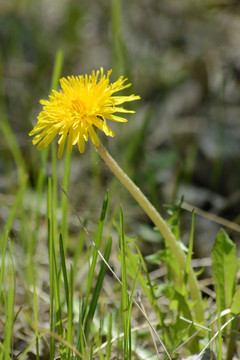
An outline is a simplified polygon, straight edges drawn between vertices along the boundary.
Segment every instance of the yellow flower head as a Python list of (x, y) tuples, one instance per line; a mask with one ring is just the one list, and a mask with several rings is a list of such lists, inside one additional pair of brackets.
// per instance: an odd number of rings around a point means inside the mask
[(98, 71), (92, 71), (92, 75), (90, 75), (62, 78), (60, 82), (62, 90), (58, 91), (53, 90), (49, 96), (49, 100), (39, 100), (43, 107), (43, 109), (39, 115), (37, 124), (29, 134), (30, 136), (35, 135), (32, 141), (34, 145), (39, 143), (37, 149), (40, 150), (48, 145), (55, 137), (58, 133), (60, 137), (58, 141), (59, 146), (58, 153), (58, 158), (62, 157), (67, 136), (68, 136), (67, 150), (69, 154), (72, 150), (72, 146), (78, 143), (79, 152), (84, 153), (85, 141), (88, 141), (88, 135), (97, 147), (100, 143), (95, 131), (95, 127), (101, 130), (108, 136), (115, 136), (114, 132), (107, 126), (106, 119), (121, 122), (127, 122), (125, 118), (115, 115), (115, 113), (132, 113), (135, 111), (127, 110), (119, 106), (125, 102), (141, 99), (140, 97), (132, 95), (128, 96), (111, 96), (115, 93), (130, 86), (132, 84), (123, 84), (128, 80), (121, 77), (115, 82), (111, 84), (109, 82), (110, 70), (105, 76), (102, 68)]

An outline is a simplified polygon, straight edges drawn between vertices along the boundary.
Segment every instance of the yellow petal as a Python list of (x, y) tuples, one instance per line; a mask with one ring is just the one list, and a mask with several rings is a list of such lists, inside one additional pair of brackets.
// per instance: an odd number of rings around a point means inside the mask
[(99, 146), (100, 144), (100, 142), (96, 134), (91, 125), (90, 125), (88, 129), (89, 134), (93, 143), (95, 144), (93, 145)]
[(63, 154), (65, 146), (66, 139), (67, 137), (68, 131), (65, 131), (61, 136), (58, 142), (59, 145), (58, 150), (58, 158), (61, 158)]
[(82, 153), (83, 153), (85, 149), (85, 143), (84, 138), (82, 134), (79, 134), (78, 143), (78, 148), (81, 154)]
[(54, 139), (58, 132), (58, 129), (54, 129), (48, 133), (45, 137), (39, 144), (37, 148), (39, 150), (40, 150), (49, 145), (50, 142)]
[(72, 128), (70, 128), (68, 138), (67, 150), (69, 154), (71, 153), (73, 144), (73, 140), (74, 132)]
[(98, 118), (93, 117), (92, 120), (92, 124), (102, 131), (108, 136), (114, 137), (115, 135), (115, 133), (108, 127), (106, 123), (102, 121)]
[(124, 118), (111, 114), (108, 116), (108, 119), (113, 121), (120, 122), (127, 122), (128, 120)]

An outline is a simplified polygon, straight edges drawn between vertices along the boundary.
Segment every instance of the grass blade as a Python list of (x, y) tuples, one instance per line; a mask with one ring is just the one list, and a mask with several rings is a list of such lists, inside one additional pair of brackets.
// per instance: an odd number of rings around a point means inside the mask
[[(101, 215), (100, 217), (98, 229), (97, 236), (95, 244), (98, 249), (99, 249), (101, 241), (103, 228), (105, 219), (108, 202), (108, 190), (105, 195), (102, 207)], [(93, 256), (89, 273), (88, 288), (87, 287), (86, 302), (86, 308), (88, 305), (88, 301), (92, 285), (93, 278), (95, 270), (98, 254), (97, 250), (94, 247), (93, 252)]]
[(126, 359), (130, 359), (129, 356), (129, 351), (128, 332), (128, 321), (129, 299), (128, 295), (127, 276), (126, 259), (125, 255), (126, 253), (125, 236), (124, 232), (123, 213), (121, 207), (120, 210), (120, 254), (121, 258), (122, 280), (121, 299), (122, 303), (123, 319), (124, 341), (124, 356)]
[(5, 137), (18, 169), (19, 182), (22, 182), (24, 175), (26, 172), (26, 164), (23, 156), (15, 136), (7, 119), (5, 118), (1, 118), (0, 124), (0, 128), (4, 136)]
[[(101, 267), (100, 271), (94, 290), (86, 319), (85, 326), (85, 335), (86, 339), (87, 339), (89, 335), (90, 327), (96, 308), (103, 282), (106, 273), (107, 267), (107, 265), (103, 261)], [(113, 239), (109, 238), (104, 254), (104, 259), (108, 262), (110, 256), (112, 244), (112, 240)]]
[(132, 288), (131, 295), (129, 302), (128, 316), (127, 329), (127, 335), (129, 347), (129, 352), (128, 356), (130, 360), (131, 359), (132, 351), (132, 340), (131, 335), (132, 337), (131, 328), (131, 315), (133, 302), (133, 298), (136, 285), (138, 276), (140, 272), (140, 264), (138, 270), (139, 271), (137, 271)]
[(36, 344), (36, 359), (39, 360), (39, 338), (38, 327), (38, 323), (37, 306), (37, 302), (36, 285), (36, 278), (34, 281), (34, 316), (35, 322), (34, 326), (35, 328)]
[[(55, 245), (55, 249), (57, 246), (57, 231), (58, 227), (57, 220), (57, 210), (58, 206), (57, 191), (57, 150), (56, 142), (53, 141), (51, 144), (51, 149), (52, 171), (52, 176), (53, 198), (53, 210), (54, 212), (53, 217), (54, 237)], [(53, 89), (57, 89), (58, 85), (59, 77), (60, 77), (63, 63), (63, 52), (59, 49), (56, 55), (53, 72), (51, 84), (51, 90)]]
[(5, 259), (7, 246), (8, 238), (8, 231), (5, 230), (3, 233), (0, 244), (1, 244), (1, 248), (2, 252), (1, 257), (0, 277), (0, 301), (1, 299), (1, 295), (3, 284), (3, 279), (5, 268)]
[(63, 52), (60, 48), (57, 52), (55, 59), (55, 60), (52, 77), (51, 82), (51, 89), (57, 89), (58, 85), (59, 77), (60, 79), (63, 63), (64, 58), (63, 53)]
[[(74, 282), (74, 277), (73, 268), (71, 265), (70, 269), (69, 280), (69, 292), (68, 311), (68, 318), (67, 337), (67, 342), (71, 344), (73, 344), (73, 300)], [(68, 357), (70, 360), (70, 349), (68, 352)]]
[(64, 284), (65, 290), (65, 295), (67, 306), (68, 312), (69, 310), (69, 297), (70, 299), (69, 292), (69, 288), (67, 272), (65, 257), (64, 247), (62, 238), (62, 234), (60, 234), (59, 239), (59, 247), (61, 263), (61, 267), (63, 275)]
[(17, 211), (19, 207), (22, 200), (23, 194), (27, 184), (27, 176), (24, 176), (24, 177), (22, 180), (13, 205), (11, 209), (11, 211), (9, 215), (3, 230), (3, 235), (1, 236), (4, 236), (5, 232), (9, 232), (10, 231), (14, 220), (15, 220)]
[[(61, 202), (61, 210), (62, 214), (61, 223), (61, 230), (64, 247), (66, 250), (66, 246), (68, 237), (68, 199), (65, 195), (63, 191), (62, 193)], [(69, 185), (70, 174), (71, 154), (66, 153), (65, 151), (64, 160), (63, 181), (63, 189), (64, 189), (66, 193), (68, 193)]]
[[(83, 302), (79, 302), (79, 316), (78, 323), (79, 325), (77, 335), (76, 348), (79, 352), (83, 353), (83, 356), (85, 356), (85, 346), (86, 342), (85, 335), (83, 329), (83, 320), (84, 308), (84, 304)], [(77, 357), (77, 360), (81, 359), (78, 357)]]
[[(194, 231), (194, 212), (193, 210), (192, 215), (191, 230), (189, 243), (188, 247), (188, 251), (186, 263), (186, 268), (184, 276), (184, 280), (186, 286), (188, 282), (188, 277), (191, 267), (191, 262), (193, 249)], [(187, 288), (185, 285), (185, 289), (187, 293)]]
[[(52, 210), (52, 180), (50, 177), (48, 180), (48, 196), (47, 203), (48, 207), (47, 207), (48, 229), (48, 244), (49, 266), (49, 272), (50, 294), (50, 330), (53, 334), (55, 331), (55, 326), (54, 305), (54, 291), (53, 280), (54, 276), (53, 271), (54, 273), (53, 260), (53, 236), (52, 215), (53, 217)], [(50, 339), (50, 359), (53, 359), (55, 356), (55, 340), (52, 336)]]
[(15, 287), (14, 270), (13, 261), (10, 266), (10, 263), (8, 267), (9, 269), (8, 280), (7, 285), (8, 283), (8, 288), (6, 293), (5, 296), (5, 302), (6, 306), (5, 313), (5, 337), (4, 341), (5, 357), (6, 359), (10, 358), (11, 350), (11, 343), (12, 335), (14, 320), (14, 309)]
[(158, 305), (157, 300), (149, 275), (145, 262), (140, 250), (137, 245), (136, 243), (135, 245), (135, 249), (136, 247), (137, 254), (133, 254), (129, 248), (130, 247), (126, 247), (127, 257), (127, 267), (129, 274), (133, 275), (135, 277), (138, 272), (139, 264), (139, 260), (141, 264), (144, 271), (146, 275), (147, 279), (144, 276), (141, 272), (139, 273), (138, 277), (138, 281), (142, 288), (149, 302), (156, 313), (159, 323), (159, 325), (164, 328), (163, 315), (160, 310)]
[(110, 360), (111, 356), (111, 347), (112, 331), (112, 314), (110, 311), (108, 322), (108, 328), (107, 339), (106, 356), (106, 360)]

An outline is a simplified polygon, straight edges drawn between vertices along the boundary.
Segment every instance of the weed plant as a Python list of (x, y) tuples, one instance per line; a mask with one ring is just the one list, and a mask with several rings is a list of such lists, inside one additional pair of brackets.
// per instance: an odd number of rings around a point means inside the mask
[[(194, 238), (194, 211), (192, 217), (190, 236), (187, 247), (181, 242), (180, 217), (182, 202), (166, 207), (166, 221), (157, 213), (152, 218), (145, 205), (145, 197), (141, 202), (130, 185), (123, 184), (137, 200), (152, 221), (146, 227), (154, 240), (155, 250), (147, 256), (143, 255), (138, 237), (127, 232), (125, 223), (132, 234), (131, 221), (127, 211), (114, 195), (125, 190), (119, 182), (113, 182), (103, 197), (100, 187), (103, 182), (101, 156), (107, 164), (105, 147), (80, 156), (88, 156), (92, 167), (91, 177), (93, 185), (84, 187), (83, 191), (96, 202), (102, 199), (100, 211), (95, 205), (95, 212), (90, 218), (86, 215), (92, 211), (81, 205), (81, 213), (69, 195), (80, 190), (69, 188), (73, 156), (65, 152), (62, 160), (57, 160), (57, 149), (54, 141), (39, 153), (33, 155), (34, 159), (38, 158), (38, 165), (32, 180), (29, 175), (29, 167), (18, 144), (6, 113), (1, 115), (0, 128), (16, 165), (18, 188), (1, 232), (0, 243), (0, 360), (7, 359), (90, 359), (166, 359), (183, 358), (195, 354), (195, 359), (233, 359), (239, 356), (238, 341), (239, 335), (240, 290), (237, 284), (238, 260), (235, 246), (226, 231), (222, 230), (217, 234), (211, 256), (211, 265), (213, 277), (212, 290), (205, 286), (199, 278), (203, 269), (197, 272), (193, 267), (192, 257)], [(114, 51), (115, 77), (121, 76), (124, 48), (118, 37)], [(57, 89), (63, 62), (63, 53), (59, 51), (54, 65), (51, 89)], [(137, 149), (145, 126), (143, 122), (143, 127), (133, 140), (132, 147), (129, 146), (126, 168), (130, 169), (131, 154)], [(113, 32), (117, 39), (119, 27), (117, 14), (119, 3), (112, 1)], [(153, 279), (150, 266), (162, 273)], [(60, 163), (63, 168), (63, 177), (59, 176)], [(75, 230), (70, 232), (72, 218)], [(172, 245), (172, 237), (177, 245)], [(18, 236), (16, 240), (16, 222)]]
[[(10, 147), (18, 169), (19, 179), (19, 189), (1, 235), (1, 258), (0, 289), (2, 330), (1, 359), (10, 359), (17, 355), (18, 359), (25, 359), (28, 353), (33, 353), (38, 360), (45, 357), (67, 359), (110, 359), (114, 358), (135, 359), (171, 359), (179, 354), (198, 354), (199, 360), (206, 349), (210, 349), (217, 354), (217, 359), (232, 359), (235, 352), (236, 343), (232, 334), (237, 331), (240, 293), (236, 286), (238, 265), (235, 246), (225, 231), (221, 231), (216, 238), (212, 254), (212, 266), (215, 294), (215, 298), (206, 298), (201, 292), (201, 303), (196, 304), (189, 289), (189, 275), (192, 270), (191, 263), (194, 235), (194, 212), (192, 216), (191, 235), (186, 249), (180, 240), (179, 217), (181, 204), (166, 209), (170, 215), (166, 224), (187, 256), (184, 268), (171, 247), (165, 241), (165, 248), (154, 253), (145, 260), (141, 253), (137, 239), (127, 238), (124, 228), (124, 211), (119, 207), (119, 215), (107, 221), (113, 225), (107, 238), (103, 235), (107, 212), (109, 193), (105, 195), (97, 227), (90, 232), (76, 209), (69, 207), (72, 203), (68, 197), (71, 155), (65, 154), (62, 186), (59, 185), (57, 172), (56, 143), (51, 143), (51, 175), (47, 177), (45, 171), (49, 152), (47, 147), (41, 154), (41, 163), (38, 173), (36, 192), (37, 201), (31, 214), (26, 212), (24, 203), (29, 181), (23, 157), (6, 118), (1, 127)], [(79, 235), (74, 245), (75, 257), (68, 257), (68, 209), (74, 213), (79, 222)], [(146, 261), (153, 264), (166, 267), (165, 281), (151, 280)], [(37, 255), (39, 237), (41, 226), (46, 229), (47, 251), (44, 264)], [(30, 333), (23, 350), (16, 354), (17, 328), (19, 324), (26, 326), (20, 333)], [(14, 221), (20, 215), (21, 244), (15, 244), (13, 240), (12, 226)], [(52, 87), (56, 88), (62, 64), (62, 52), (57, 55), (53, 76)], [(47, 189), (47, 209), (44, 220), (40, 214), (40, 201)], [(116, 260), (121, 270), (119, 274), (111, 267), (111, 254), (113, 246)], [(19, 304), (19, 286), (24, 292), (24, 302)], [(113, 243), (111, 232), (118, 232), (118, 243)], [(43, 266), (49, 275), (48, 280), (41, 275)], [(43, 307), (47, 307), (44, 322), (42, 318)], [(110, 282), (111, 291), (106, 288), (105, 282)], [(201, 307), (203, 306), (204, 316), (201, 320)], [(80, 275), (82, 279), (82, 283), (77, 282)], [(88, 247), (83, 246), (83, 242), (88, 242)], [(85, 267), (85, 276), (80, 274)], [(21, 261), (17, 255), (21, 250)], [(196, 282), (200, 292), (200, 282)], [(159, 235), (159, 247), (162, 240)]]

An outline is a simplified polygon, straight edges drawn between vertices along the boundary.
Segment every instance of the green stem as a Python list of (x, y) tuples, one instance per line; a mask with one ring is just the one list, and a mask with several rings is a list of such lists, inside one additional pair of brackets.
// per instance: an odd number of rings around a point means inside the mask
[[(141, 191), (119, 166), (111, 156), (106, 149), (101, 143), (96, 149), (102, 158), (114, 174), (127, 189), (139, 204), (149, 217), (156, 226), (173, 252), (181, 267), (184, 272), (186, 268), (186, 256), (181, 248), (179, 243), (169, 228), (167, 224), (161, 216)], [(190, 291), (194, 305), (195, 319), (200, 323), (204, 323), (204, 311), (202, 299), (197, 280), (192, 268), (190, 267), (188, 279), (188, 283)]]

